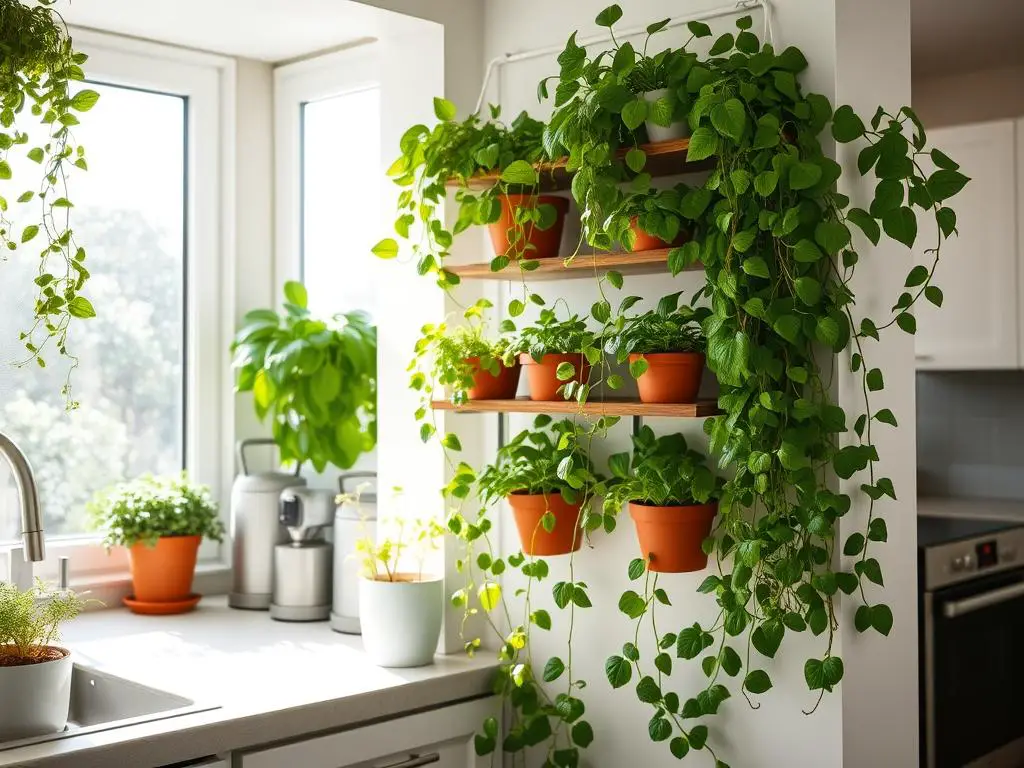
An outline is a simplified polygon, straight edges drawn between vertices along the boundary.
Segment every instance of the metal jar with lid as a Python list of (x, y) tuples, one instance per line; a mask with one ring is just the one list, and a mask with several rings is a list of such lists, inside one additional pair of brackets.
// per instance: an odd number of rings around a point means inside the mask
[[(360, 564), (355, 555), (357, 541), (363, 537), (376, 541), (377, 495), (375, 487), (372, 491), (360, 490), (359, 502), (345, 501), (337, 507), (335, 515), (334, 536), (333, 602), (330, 623), (333, 630), (349, 634), (361, 634), (358, 597)], [(374, 487), (377, 476), (375, 472), (352, 472), (342, 474), (339, 479), (341, 494), (352, 494), (357, 486), (350, 481), (363, 480), (373, 480)]]
[(273, 445), (274, 441), (267, 438), (242, 440), (237, 444), (236, 453), (241, 472), (236, 478), (232, 488), (230, 529), (233, 551), (233, 583), (228, 603), (234, 609), (269, 610), (272, 594), (275, 545), (288, 541), (287, 531), (279, 521), (279, 505), (281, 494), (286, 488), (306, 485), (306, 480), (294, 474), (275, 472), (249, 474), (245, 458), (245, 448), (257, 445)]

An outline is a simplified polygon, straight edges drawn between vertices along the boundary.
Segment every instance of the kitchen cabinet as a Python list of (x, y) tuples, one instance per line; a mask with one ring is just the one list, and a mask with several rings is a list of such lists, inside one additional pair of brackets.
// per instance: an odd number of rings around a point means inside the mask
[[(960, 170), (972, 180), (949, 204), (956, 212), (959, 235), (944, 242), (935, 281), (944, 293), (943, 307), (937, 308), (922, 299), (915, 308), (918, 324), (914, 347), (918, 370), (1011, 369), (1022, 367), (1022, 356), (1021, 308), (1024, 304), (1024, 272), (1020, 263), (1024, 255), (1018, 241), (1018, 222), (1024, 223), (1017, 190), (1024, 188), (1024, 168), (1021, 164), (1024, 121), (1003, 121), (938, 129), (927, 132), (931, 145), (939, 148), (961, 165)], [(914, 250), (916, 262), (930, 267), (932, 257), (925, 251), (935, 245), (934, 223), (920, 216), (920, 234)], [(921, 163), (927, 174), (934, 170), (930, 163)]]
[(500, 698), (486, 697), (336, 733), (244, 753), (235, 759), (235, 765), (241, 768), (280, 768), (285, 765), (307, 768), (482, 768), (490, 761), (476, 756), (472, 739), (486, 717), (499, 717), (501, 709)]

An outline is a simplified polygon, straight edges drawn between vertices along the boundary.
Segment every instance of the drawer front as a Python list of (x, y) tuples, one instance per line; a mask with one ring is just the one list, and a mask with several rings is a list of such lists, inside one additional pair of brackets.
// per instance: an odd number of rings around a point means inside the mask
[(498, 697), (487, 697), (332, 734), (244, 753), (234, 763), (241, 768), (370, 768), (476, 768), (480, 764), (473, 748), (473, 737), (486, 717), (500, 717), (501, 703)]

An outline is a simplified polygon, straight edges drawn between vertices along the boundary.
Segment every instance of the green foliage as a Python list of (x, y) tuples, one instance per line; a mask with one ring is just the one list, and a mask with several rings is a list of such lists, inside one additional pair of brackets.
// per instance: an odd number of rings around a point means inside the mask
[(688, 305), (677, 305), (680, 294), (676, 293), (663, 298), (657, 309), (630, 317), (624, 313), (641, 298), (637, 297), (626, 297), (620, 306), (620, 313), (606, 332), (605, 351), (616, 358), (619, 363), (625, 362), (630, 354), (647, 354), (673, 352), (705, 352), (706, 340), (700, 325), (710, 314), (710, 310), (704, 307), (695, 309)]
[(314, 317), (306, 306), (306, 291), (300, 282), (287, 282), (284, 289), (285, 301), (283, 313), (261, 308), (246, 314), (232, 344), (237, 392), (252, 392), (256, 415), (262, 420), (271, 415), (273, 437), (283, 461), (310, 462), (318, 473), (331, 465), (347, 469), (376, 444), (376, 329), (366, 312), (355, 311), (324, 319)]
[(217, 505), (206, 486), (191, 483), (183, 471), (179, 476), (162, 476), (144, 475), (134, 480), (112, 486), (97, 493), (88, 506), (94, 527), (104, 533), (104, 546), (109, 548), (116, 546), (130, 547), (139, 542), (153, 547), (161, 536), (200, 536), (218, 542), (223, 540), (224, 528), (219, 518)]
[(628, 502), (659, 506), (690, 506), (707, 503), (718, 498), (724, 481), (716, 477), (707, 464), (707, 457), (689, 447), (683, 434), (670, 434), (657, 437), (649, 426), (645, 426), (632, 438), (633, 452), (615, 454), (608, 460), (613, 479), (608, 483), (603, 504), (605, 514), (617, 514), (623, 505)]
[(60, 638), (60, 625), (77, 617), (86, 604), (78, 594), (69, 590), (52, 590), (41, 580), (37, 579), (34, 586), (23, 591), (13, 584), (0, 581), (0, 654), (12, 655), (25, 659), (33, 659), (45, 655), (46, 647), (56, 644)]
[[(36, 202), (35, 215), (29, 215), (24, 205), (17, 209), (25, 218), (14, 220), (7, 196), (0, 197), (0, 242), (9, 251), (38, 246), (38, 271), (32, 288), (36, 295), (33, 324), (19, 335), (29, 356), (24, 362), (36, 361), (43, 368), (48, 346), (52, 344), (58, 354), (76, 360), (68, 351), (68, 331), (72, 318), (86, 319), (96, 315), (93, 305), (81, 292), (90, 276), (85, 266), (86, 251), (76, 242), (70, 223), (70, 211), (74, 207), (68, 196), (68, 178), (73, 168), (87, 170), (84, 147), (75, 143), (71, 129), (80, 122), (76, 114), (89, 111), (96, 103), (100, 94), (87, 88), (72, 93), (72, 83), (84, 81), (85, 54), (75, 52), (67, 28), (52, 0), (23, 3), (18, 0), (0, 0), (0, 48), (4, 51), (0, 67), (0, 180), (11, 186), (13, 175), (10, 152), (19, 151), (40, 168), (39, 181), (16, 195), (18, 203)], [(77, 406), (71, 395), (72, 364), (62, 390), (67, 406)], [(26, 128), (29, 115), (37, 120), (45, 135), (30, 135)]]
[[(426, 557), (438, 550), (445, 531), (434, 519), (394, 517), (384, 522), (384, 528), (389, 534), (383, 539), (365, 536), (357, 540), (355, 546), (355, 556), (361, 561), (361, 576), (372, 580), (395, 582), (414, 580), (423, 581), (423, 568)], [(411, 573), (403, 571), (403, 564), (410, 556), (416, 564), (416, 571)]]
[(587, 355), (588, 350), (599, 353), (599, 340), (596, 334), (588, 329), (586, 321), (574, 314), (565, 320), (559, 320), (554, 309), (543, 309), (536, 324), (523, 329), (510, 340), (504, 354), (505, 363), (511, 364), (520, 353), (528, 354), (538, 363), (545, 354), (578, 354)]
[[(401, 189), (394, 228), (399, 237), (409, 242), (420, 275), (435, 274), (439, 286), (447, 290), (458, 283), (458, 278), (443, 266), (454, 236), (474, 225), (483, 225), (498, 221), (501, 213), (500, 195), (513, 192), (535, 197), (540, 180), (532, 165), (546, 158), (541, 141), (542, 124), (523, 112), (508, 127), (498, 121), (501, 109), (491, 106), (491, 120), (485, 121), (475, 114), (458, 122), (454, 105), (443, 99), (435, 99), (435, 114), (439, 121), (432, 129), (420, 123), (407, 130), (400, 140), (401, 154), (387, 173)], [(512, 260), (529, 257), (526, 241), (527, 227), (548, 228), (554, 221), (554, 208), (545, 204), (538, 205), (534, 203), (517, 208), (509, 233), (511, 253), (496, 255), (494, 269), (501, 269)], [(449, 182), (457, 187), (458, 218), (452, 229), (448, 229), (441, 215)], [(491, 188), (476, 192), (470, 189), (469, 181), (475, 174), (495, 173), (499, 181)], [(386, 237), (371, 250), (380, 258), (395, 258), (400, 250), (398, 242)]]

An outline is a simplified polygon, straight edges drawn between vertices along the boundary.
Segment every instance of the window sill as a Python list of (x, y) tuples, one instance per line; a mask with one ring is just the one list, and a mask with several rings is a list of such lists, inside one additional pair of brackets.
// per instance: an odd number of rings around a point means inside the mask
[[(132, 584), (130, 575), (126, 572), (105, 574), (89, 574), (77, 579), (72, 579), (70, 588), (92, 602), (87, 608), (88, 611), (109, 609), (121, 607), (123, 598), (132, 595)], [(210, 562), (197, 564), (193, 586), (194, 592), (205, 595), (227, 594), (230, 590), (231, 580), (231, 568), (223, 562)]]

